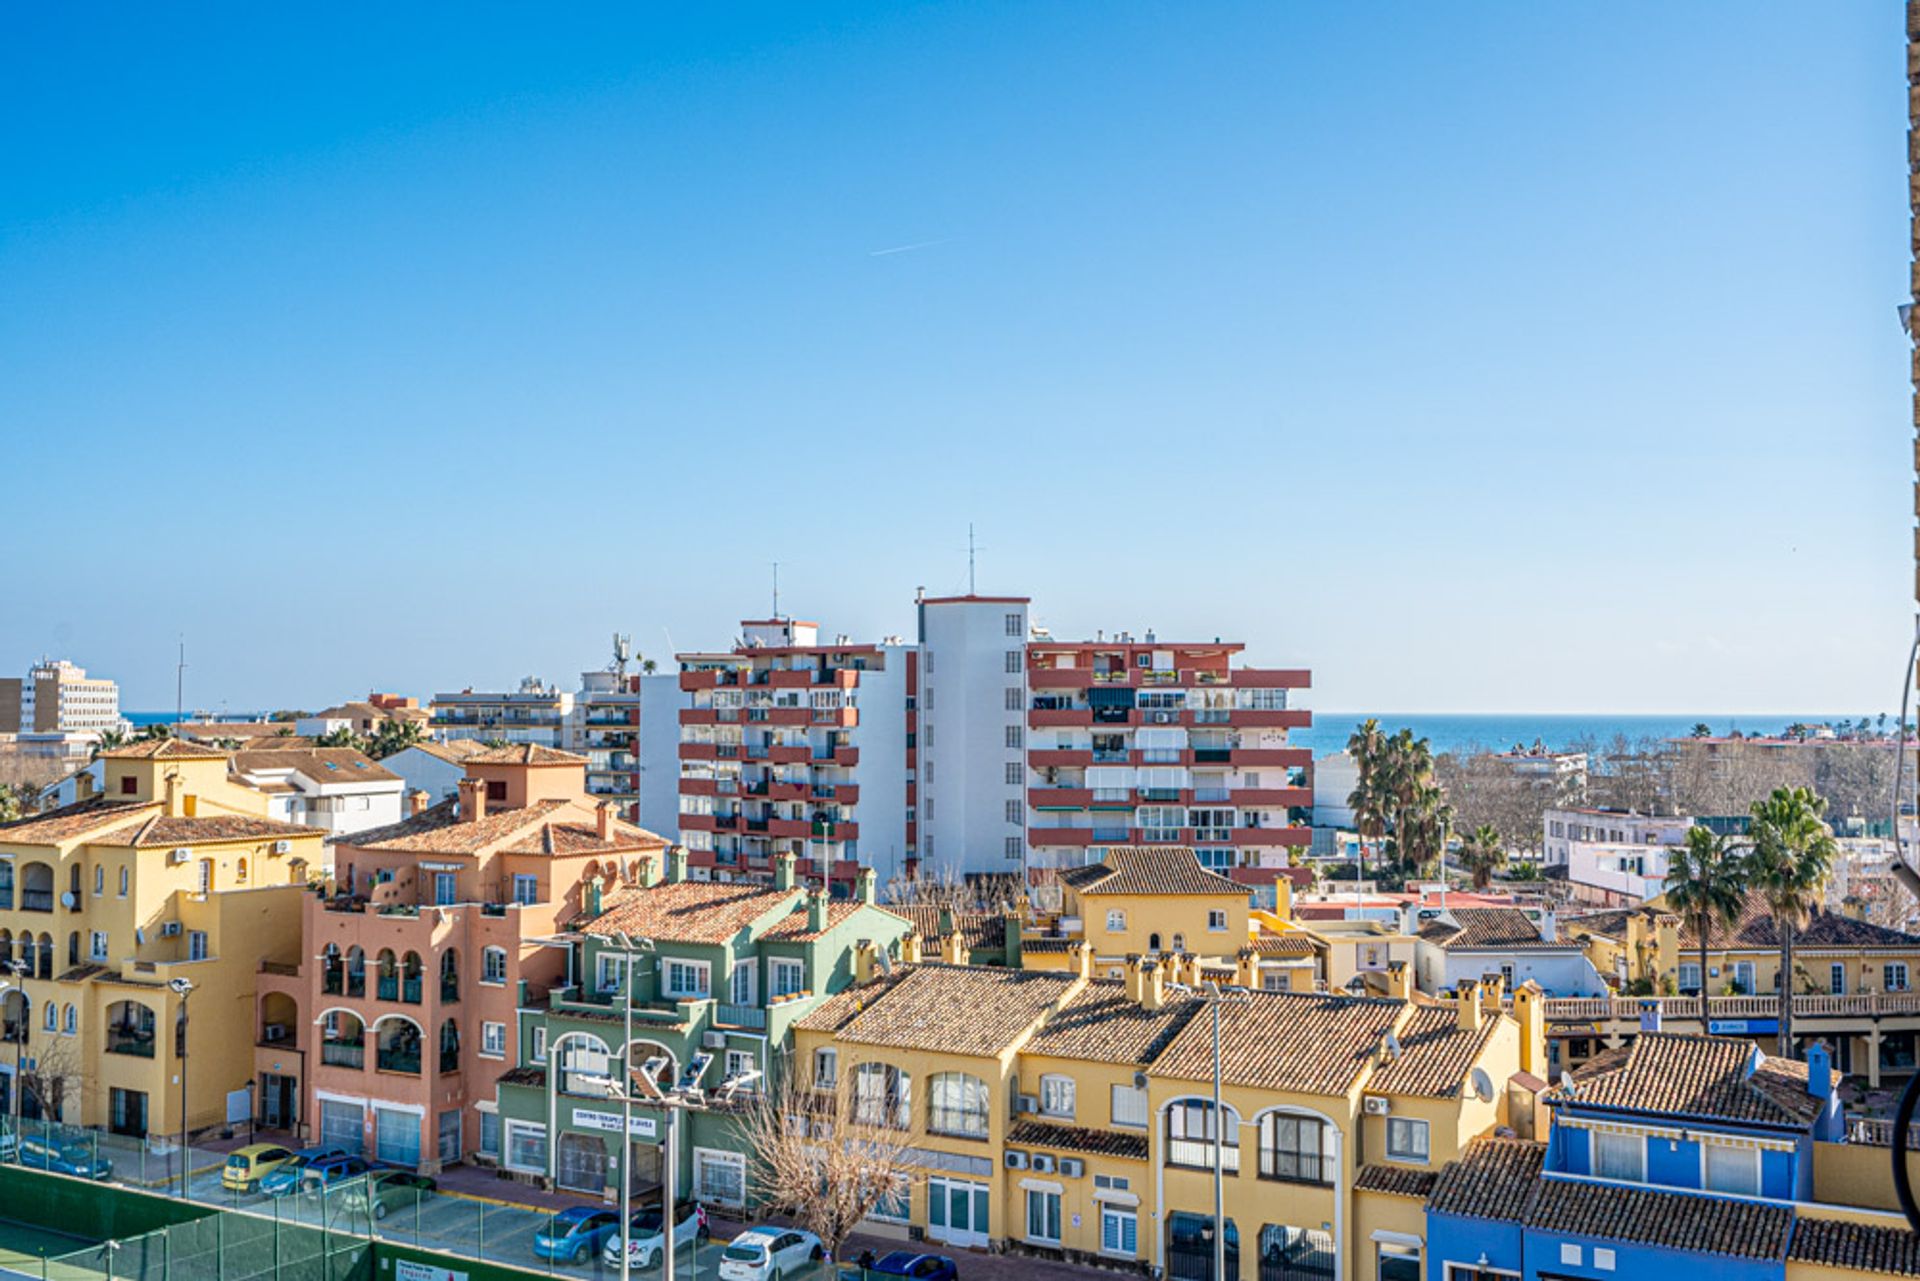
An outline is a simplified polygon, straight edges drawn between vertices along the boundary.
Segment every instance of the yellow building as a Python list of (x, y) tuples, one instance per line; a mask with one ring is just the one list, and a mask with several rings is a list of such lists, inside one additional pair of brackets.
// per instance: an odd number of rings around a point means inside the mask
[(1232, 957), (1250, 941), (1250, 888), (1202, 867), (1192, 849), (1178, 845), (1111, 848), (1103, 862), (1060, 872), (1062, 894), (1061, 933), (1084, 939), (1092, 948), (1095, 966), (1108, 971), (1129, 954), (1150, 955), (1165, 952), (1190, 952), (1203, 957)]
[[(176, 1132), (181, 1126), (182, 1006), (188, 1007), (186, 1122), (195, 1130), (225, 1120), (228, 1093), (248, 1086), (255, 1035), (255, 975), (264, 966), (298, 961), (301, 893), (321, 864), (323, 832), (265, 819), (263, 793), (228, 780), (227, 753), (169, 740), (151, 740), (105, 754), (103, 794), (0, 828), (0, 957), (11, 963), (4, 1003), (8, 1037), (26, 1031), (25, 1055), (38, 1066), (26, 1081), (23, 1111), (135, 1135)], [(11, 1054), (0, 1065), (9, 1108), (13, 1088)]]
[[(1063, 969), (1044, 971), (917, 963), (917, 939), (907, 940), (904, 965), (830, 998), (795, 1025), (795, 1060), (818, 1087), (851, 1088), (859, 1116), (909, 1131), (918, 1178), (890, 1219), (952, 1246), (998, 1246), (1050, 1256), (1147, 1264), (1190, 1275), (1211, 1250), (1214, 1159), (1222, 1164), (1229, 1245), (1249, 1276), (1256, 1259), (1281, 1260), (1304, 1276), (1371, 1277), (1383, 1258), (1420, 1259), (1423, 1241), (1420, 1202), (1432, 1174), (1476, 1136), (1516, 1121), (1529, 1126), (1543, 1058), (1536, 991), (1516, 993), (1514, 1016), (1504, 1012), (1499, 985), (1466, 984), (1448, 1005), (1237, 988), (1216, 1008), (1187, 983), (1200, 967), (1192, 957), (1125, 957), (1119, 979), (1096, 977), (1094, 949), (1082, 940), (1067, 947)], [(1222, 1126), (1212, 1105), (1215, 1010), (1219, 1016)]]

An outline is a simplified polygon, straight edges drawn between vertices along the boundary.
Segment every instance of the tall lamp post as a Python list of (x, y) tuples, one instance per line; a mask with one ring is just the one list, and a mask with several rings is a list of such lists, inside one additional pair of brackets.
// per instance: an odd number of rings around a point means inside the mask
[(31, 963), (16, 959), (4, 963), (4, 968), (13, 973), (18, 981), (12, 983), (0, 982), (0, 996), (9, 991), (17, 991), (21, 996), (21, 1012), (12, 1037), (15, 1045), (14, 1073), (11, 1081), (13, 1133), (17, 1158), (23, 1115), (24, 1079), (23, 1070), (23, 1047), (28, 1035), (31, 1022), (31, 1006), (23, 982), (31, 973)]
[(180, 1197), (187, 1200), (190, 1160), (188, 1145), (188, 1092), (187, 1069), (188, 999), (196, 985), (183, 976), (169, 979), (168, 986), (181, 999), (180, 1032), (176, 1049), (179, 1062), (180, 1088), (180, 1147), (181, 1161)]
[[(636, 959), (655, 950), (652, 939), (632, 936), (622, 931), (605, 934), (588, 934), (603, 947), (618, 949), (623, 961), (621, 988), (624, 1023), (624, 1036), (619, 1061), (622, 1078), (618, 1095), (622, 1104), (620, 1246), (620, 1281), (630, 1281), (631, 1215), (632, 1098), (630, 1080), (630, 1061), (633, 1038), (632, 1016)], [(672, 1203), (669, 1195), (664, 1215), (665, 1231), (666, 1281), (672, 1280)]]
[(1223, 1159), (1225, 1119), (1222, 1098), (1221, 1007), (1225, 1004), (1244, 1004), (1251, 1000), (1249, 989), (1236, 985), (1223, 986), (1210, 980), (1197, 989), (1173, 984), (1167, 990), (1172, 994), (1189, 996), (1207, 1003), (1212, 1009), (1212, 1096), (1213, 1122), (1214, 1254), (1212, 1275), (1213, 1281), (1223, 1281), (1226, 1275), (1225, 1254), (1224, 1178)]

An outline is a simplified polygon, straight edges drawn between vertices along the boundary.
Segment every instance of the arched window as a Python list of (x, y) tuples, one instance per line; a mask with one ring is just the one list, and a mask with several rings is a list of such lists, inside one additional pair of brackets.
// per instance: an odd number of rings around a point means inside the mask
[(105, 868), (103, 864), (96, 864), (94, 868), (94, 878), (93, 893), (95, 897), (103, 896), (105, 891)]
[(334, 1010), (326, 1013), (322, 1019), (321, 1062), (326, 1065), (356, 1069), (365, 1068), (365, 1027), (361, 1020), (350, 1011)]
[(39, 940), (38, 977), (42, 979), (52, 979), (54, 975), (54, 945), (53, 936), (49, 933), (42, 933)]
[(129, 892), (129, 869), (124, 866), (119, 869), (118, 886), (118, 895), (125, 898)]
[[(155, 1015), (151, 1009), (137, 1001), (123, 1000), (109, 1005), (106, 1010), (106, 1052), (150, 1058), (155, 1056)], [(53, 1031), (53, 1004), (47, 1002), (47, 1030)]]
[(450, 947), (442, 956), (440, 967), (440, 989), (439, 998), (441, 1002), (457, 1002), (459, 998), (458, 965), (458, 951)]
[(365, 995), (366, 981), (366, 957), (363, 949), (357, 944), (349, 948), (346, 955), (346, 981), (347, 995), (356, 997)]
[(488, 984), (504, 984), (507, 980), (507, 954), (504, 948), (491, 946), (483, 950), (483, 972), (480, 982)]
[(67, 966), (77, 966), (80, 962), (80, 935), (78, 931), (70, 931), (67, 938)]
[(1332, 1185), (1335, 1174), (1331, 1143), (1326, 1122), (1318, 1116), (1284, 1112), (1268, 1112), (1261, 1115), (1258, 1122), (1259, 1140), (1258, 1174), (1261, 1178), (1325, 1185)]
[(42, 862), (27, 863), (20, 871), (20, 909), (28, 911), (52, 912), (54, 904), (54, 875), (51, 866)]
[(1161, 935), (1157, 932), (1153, 932), (1149, 934), (1148, 947), (1149, 951), (1158, 952), (1161, 948)]
[(940, 1073), (930, 1077), (928, 1097), (928, 1130), (933, 1133), (971, 1138), (986, 1138), (988, 1131), (988, 1089), (981, 1079), (965, 1073)]
[(862, 1063), (855, 1072), (853, 1095), (853, 1114), (856, 1122), (869, 1125), (884, 1125), (905, 1130), (911, 1126), (911, 1079), (909, 1074), (891, 1065), (876, 1063)]
[(419, 1004), (422, 999), (422, 980), (423, 966), (421, 957), (417, 952), (410, 950), (403, 957), (400, 968), (401, 987), (400, 992), (400, 999), (407, 1003)]
[(443, 1022), (440, 1029), (438, 1070), (442, 1073), (459, 1071), (459, 1035), (456, 1020), (449, 1018)]
[(388, 1016), (376, 1023), (376, 1067), (381, 1071), (418, 1075), (421, 1069), (421, 1028), (409, 1019), (401, 1016)]
[(330, 942), (323, 947), (320, 959), (322, 964), (323, 992), (329, 995), (341, 994), (345, 981), (345, 971), (341, 952), (337, 944)]
[[(49, 1033), (57, 1031), (58, 1008), (54, 1002), (49, 1001), (44, 1004), (43, 1022), (44, 1030)], [(110, 1052), (115, 1052), (111, 1043), (108, 1048)]]
[(1172, 937), (1172, 950), (1177, 953), (1183, 953), (1186, 952), (1183, 933), (1175, 933)]
[(75, 901), (76, 907), (82, 891), (82, 871), (79, 863), (74, 863), (70, 868), (70, 884), (69, 889)]
[(249, 870), (247, 857), (242, 855), (236, 858), (235, 867), (235, 884), (247, 884)]
[(399, 979), (397, 958), (393, 950), (383, 948), (376, 955), (376, 995), (379, 1000), (394, 1001), (399, 999)]
[(1208, 1170), (1213, 1168), (1215, 1138), (1220, 1138), (1222, 1146), (1221, 1164), (1228, 1173), (1239, 1169), (1238, 1151), (1239, 1116), (1231, 1107), (1224, 1108), (1224, 1125), (1217, 1125), (1212, 1100), (1201, 1097), (1185, 1097), (1170, 1103), (1165, 1117), (1166, 1161), (1169, 1165)]
[(64, 1034), (70, 1036), (77, 1034), (77, 1010), (74, 1004), (69, 1003), (64, 1006), (62, 1020), (62, 1029)]

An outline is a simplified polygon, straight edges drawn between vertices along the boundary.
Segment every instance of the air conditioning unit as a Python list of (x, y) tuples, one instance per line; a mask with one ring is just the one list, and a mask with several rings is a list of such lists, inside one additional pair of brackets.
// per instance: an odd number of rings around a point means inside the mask
[(287, 1039), (289, 1030), (286, 1024), (266, 1024), (263, 1029), (263, 1041), (268, 1042), (279, 1042)]
[(1062, 1157), (1059, 1162), (1059, 1170), (1062, 1176), (1068, 1178), (1078, 1178), (1083, 1177), (1085, 1170), (1084, 1162), (1080, 1158)]
[(1036, 1095), (1025, 1094), (1019, 1094), (1016, 1101), (1016, 1112), (1023, 1114), (1037, 1113), (1039, 1109), (1039, 1101)]
[(169, 862), (176, 864), (186, 863), (191, 858), (192, 850), (186, 847), (173, 848), (169, 854)]
[(1031, 1167), (1035, 1173), (1053, 1173), (1055, 1169), (1055, 1159), (1052, 1155), (1043, 1153), (1034, 1153), (1031, 1159)]
[(1175, 713), (1168, 711), (1155, 711), (1152, 717), (1152, 723), (1162, 725), (1174, 723), (1175, 719)]
[(169, 921), (163, 923), (161, 927), (161, 933), (163, 937), (174, 937), (180, 935), (182, 931), (182, 924), (177, 921)]
[(291, 852), (292, 846), (289, 840), (282, 839), (272, 842), (272, 852), (276, 854), (285, 854)]
[(724, 1033), (716, 1031), (708, 1031), (703, 1034), (702, 1041), (703, 1049), (716, 1050), (724, 1049), (726, 1044), (726, 1037)]
[(1382, 1116), (1390, 1114), (1390, 1100), (1383, 1096), (1368, 1096), (1363, 1099), (1363, 1112), (1367, 1115), (1378, 1115)]
[(1136, 1071), (1133, 1075), (1133, 1087), (1137, 1089), (1146, 1089), (1148, 1085), (1148, 1075), (1143, 1071)]
[(1004, 1162), (1007, 1169), (1023, 1170), (1028, 1167), (1028, 1155), (1023, 1151), (1009, 1150), (1004, 1153)]

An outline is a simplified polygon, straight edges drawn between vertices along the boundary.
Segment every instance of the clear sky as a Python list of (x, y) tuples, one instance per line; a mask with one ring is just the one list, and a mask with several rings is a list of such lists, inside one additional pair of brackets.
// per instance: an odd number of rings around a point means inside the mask
[(1311, 666), (1321, 708), (1874, 712), (1894, 705), (1912, 604), (1907, 346), (1895, 320), (1908, 269), (1903, 21), (1899, 4), (1515, 4), (1063, 4), (572, 6), (6, 6), (0, 20), (0, 671), (58, 653), (120, 680), (131, 708), (171, 706), (175, 637), (188, 638), (188, 704), (239, 709), (575, 675), (603, 663), (615, 628), (650, 655), (729, 642), (735, 619), (765, 612), (776, 558), (788, 610), (861, 637), (911, 632), (913, 589), (964, 590), (967, 522), (979, 526), (981, 591), (1027, 593), (1056, 636), (1122, 628), (1248, 641), (1251, 662)]

